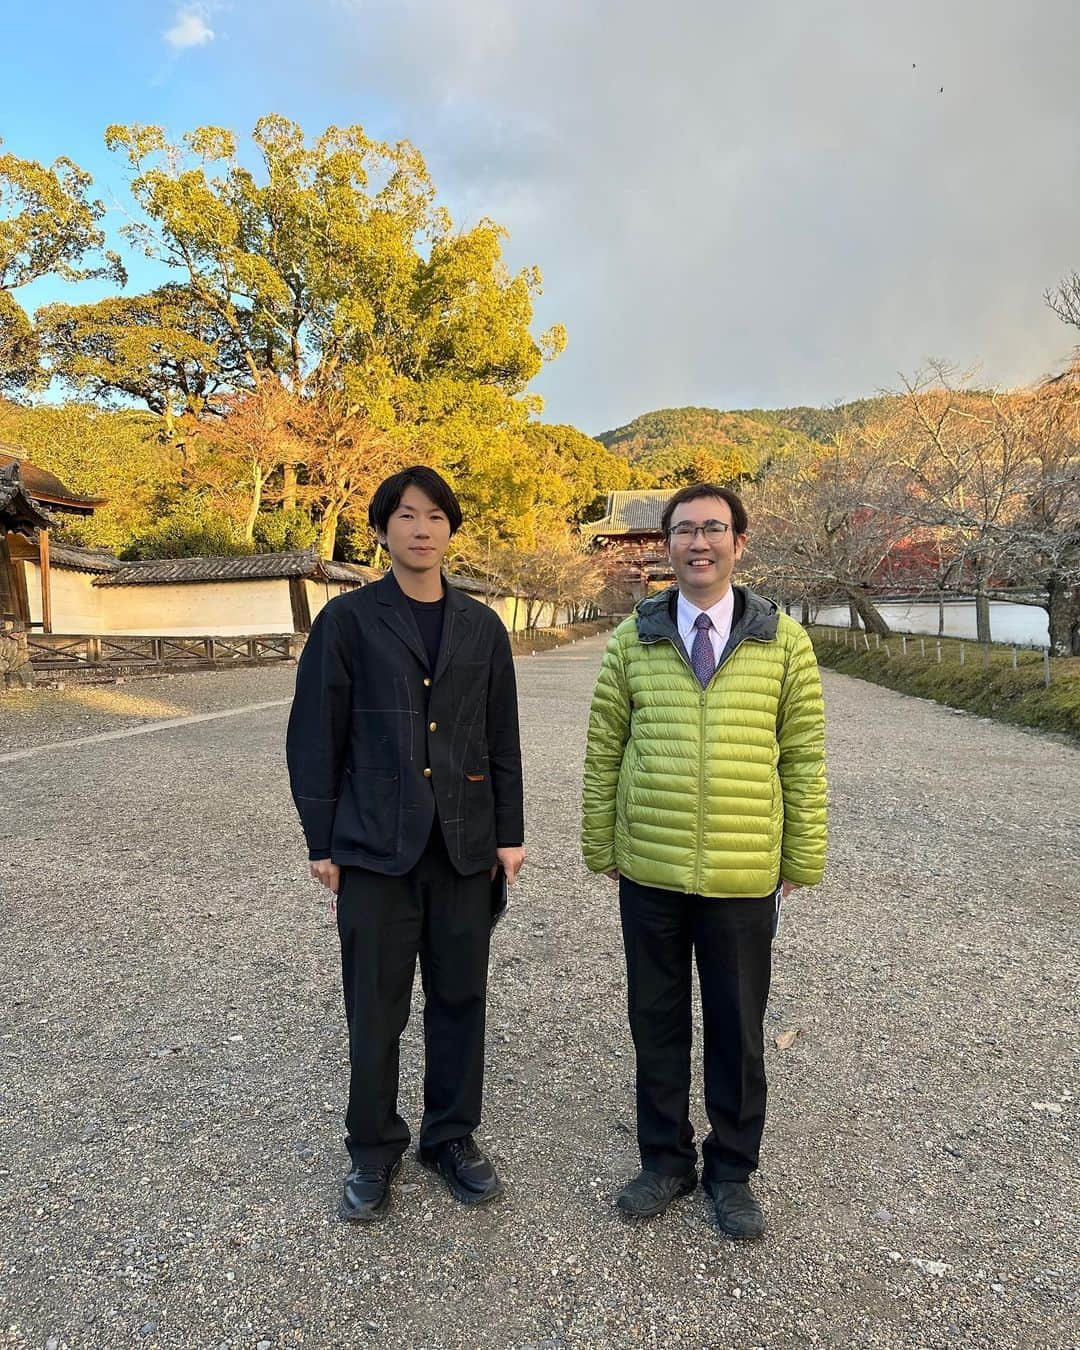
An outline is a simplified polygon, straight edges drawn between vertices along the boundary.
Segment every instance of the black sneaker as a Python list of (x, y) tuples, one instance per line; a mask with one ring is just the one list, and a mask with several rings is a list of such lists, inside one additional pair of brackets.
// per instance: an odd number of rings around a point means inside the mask
[(440, 1175), (455, 1198), (465, 1205), (480, 1205), (495, 1199), (503, 1194), (503, 1187), (491, 1162), (479, 1148), (471, 1135), (447, 1141), (430, 1149), (420, 1149), (418, 1155), (422, 1164)]
[(371, 1222), (384, 1216), (389, 1209), (391, 1196), (390, 1185), (401, 1169), (402, 1164), (400, 1157), (391, 1163), (362, 1163), (353, 1166), (345, 1179), (340, 1210), (341, 1218), (351, 1222)]
[(701, 1184), (713, 1200), (717, 1223), (721, 1230), (729, 1236), (738, 1239), (755, 1239), (762, 1235), (765, 1225), (764, 1215), (760, 1205), (746, 1182), (730, 1181), (716, 1181), (705, 1178)]
[(698, 1184), (696, 1171), (672, 1176), (644, 1169), (623, 1187), (616, 1197), (615, 1205), (625, 1215), (639, 1219), (654, 1217), (664, 1212), (673, 1201), (692, 1193)]

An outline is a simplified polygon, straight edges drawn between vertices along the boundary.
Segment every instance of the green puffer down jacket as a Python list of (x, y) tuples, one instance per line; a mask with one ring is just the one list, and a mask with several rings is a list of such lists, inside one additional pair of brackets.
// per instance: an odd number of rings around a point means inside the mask
[(743, 607), (712, 678), (704, 691), (691, 668), (673, 616), (673, 589), (648, 598), (612, 633), (591, 703), (584, 777), (583, 852), (587, 866), (598, 873), (614, 868), (640, 884), (713, 897), (765, 897), (781, 879), (808, 886), (818, 883), (823, 875), (827, 834), (823, 704), (820, 678), (812, 645), (804, 629), (770, 602), (739, 586)]

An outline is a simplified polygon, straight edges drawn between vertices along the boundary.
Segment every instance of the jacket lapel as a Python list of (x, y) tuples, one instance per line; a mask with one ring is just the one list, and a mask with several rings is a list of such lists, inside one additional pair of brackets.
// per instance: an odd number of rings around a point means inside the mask
[(433, 677), (433, 683), (438, 681), (443, 675), (468, 634), (470, 626), (467, 615), (467, 606), (462, 594), (444, 580), (446, 601), (442, 634), (439, 652)]
[(411, 611), (403, 594), (392, 572), (388, 572), (384, 577), (374, 583), (380, 608), (379, 612), (382, 620), (417, 658), (425, 669), (429, 669), (427, 654)]

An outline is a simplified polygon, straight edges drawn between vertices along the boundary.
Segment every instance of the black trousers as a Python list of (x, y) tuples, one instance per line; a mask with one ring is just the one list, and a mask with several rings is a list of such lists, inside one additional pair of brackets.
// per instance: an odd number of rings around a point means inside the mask
[(757, 1167), (766, 1106), (763, 1021), (769, 991), (774, 910), (773, 897), (724, 899), (689, 895), (641, 885), (623, 876), (620, 880), (620, 904), (627, 965), (629, 1021), (635, 1046), (638, 1144), (644, 1169), (677, 1176), (696, 1166), (697, 1157), (689, 1114), (692, 1025), (692, 959), (696, 957), (703, 1010), (705, 1107), (711, 1128), (702, 1149), (705, 1176), (715, 1180), (745, 1180)]
[(398, 1112), (399, 1042), (408, 1020), (416, 961), (419, 956), (424, 994), (425, 1079), (420, 1146), (426, 1149), (471, 1132), (480, 1124), (484, 1061), (486, 993), (491, 914), (491, 884), (487, 871), (463, 877), (453, 869), (437, 824), (425, 853), (412, 872), (397, 878), (357, 868), (343, 868), (337, 908), (351, 1068), (346, 1141), (353, 1162), (392, 1163), (405, 1152), (410, 1140), (410, 1129)]

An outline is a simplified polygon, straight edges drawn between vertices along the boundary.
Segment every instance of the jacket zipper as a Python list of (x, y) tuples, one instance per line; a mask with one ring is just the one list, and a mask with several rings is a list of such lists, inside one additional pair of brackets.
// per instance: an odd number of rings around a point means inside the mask
[[(690, 671), (699, 687), (699, 727), (698, 806), (697, 847), (695, 851), (695, 860), (693, 894), (700, 894), (702, 860), (704, 852), (705, 736), (706, 697), (708, 685), (702, 688), (687, 658), (679, 646), (668, 637), (661, 636), (650, 641), (655, 642), (666, 641), (670, 643), (678, 656)], [(764, 644), (774, 639), (758, 638), (748, 634), (740, 638), (717, 665), (709, 681), (710, 686), (718, 673), (744, 642), (752, 641)]]

